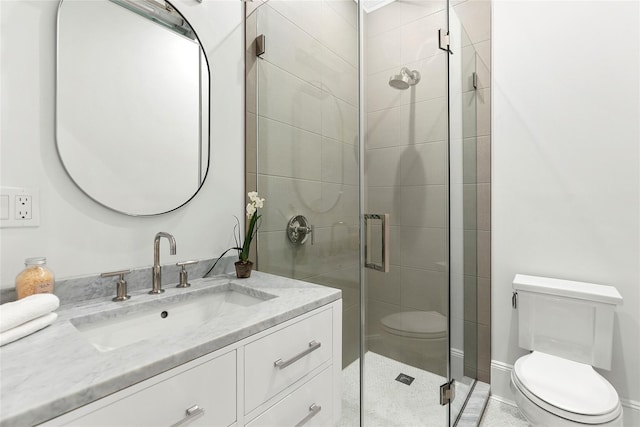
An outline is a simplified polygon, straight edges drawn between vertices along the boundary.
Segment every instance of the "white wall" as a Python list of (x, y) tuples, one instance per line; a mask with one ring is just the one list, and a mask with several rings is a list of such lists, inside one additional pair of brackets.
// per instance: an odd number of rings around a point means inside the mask
[(628, 1), (495, 1), (493, 8), (493, 201), (492, 391), (500, 397), (510, 399), (507, 374), (510, 367), (524, 351), (518, 348), (515, 312), (510, 308), (511, 284), (514, 274), (521, 273), (579, 280), (616, 286), (624, 299), (624, 305), (618, 308), (615, 325), (613, 369), (601, 372), (616, 388), (625, 405), (626, 425), (640, 425), (640, 349), (639, 345), (640, 315), (640, 91), (640, 3)]
[(186, 206), (172, 213), (156, 217), (136, 218), (112, 212), (90, 200), (74, 185), (64, 171), (57, 156), (54, 135), (55, 42), (57, 0), (29, 1), (0, 1), (1, 77), (1, 161), (0, 182), (2, 186), (35, 187), (40, 189), (41, 225), (37, 228), (0, 230), (1, 248), (0, 287), (12, 287), (15, 276), (23, 267), (24, 257), (46, 256), (50, 266), (58, 278), (152, 265), (152, 242), (156, 231), (172, 232), (177, 241), (177, 256), (169, 256), (164, 242), (161, 260), (166, 263), (189, 259), (216, 257), (233, 243), (232, 230), (235, 223), (234, 214), (242, 219), (244, 200), (244, 122), (243, 7), (240, 1), (207, 0), (201, 4), (193, 0), (176, 0), (172, 2), (186, 16), (202, 41), (211, 66), (211, 162), (209, 175), (200, 193)]

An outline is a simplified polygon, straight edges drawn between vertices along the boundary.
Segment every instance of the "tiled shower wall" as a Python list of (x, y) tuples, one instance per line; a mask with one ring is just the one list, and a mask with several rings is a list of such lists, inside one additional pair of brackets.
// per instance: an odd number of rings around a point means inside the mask
[[(438, 28), (447, 28), (446, 1), (423, 1), (419, 2), (395, 2), (365, 15), (366, 40), (365, 69), (367, 134), (365, 139), (366, 159), (366, 205), (369, 213), (390, 213), (390, 273), (367, 270), (367, 341), (370, 349), (410, 364), (421, 365), (417, 360), (410, 360), (407, 350), (387, 347), (381, 333), (381, 319), (390, 314), (405, 311), (435, 311), (447, 316), (448, 296), (446, 267), (447, 253), (447, 62), (446, 53), (438, 48)], [(392, 88), (388, 83), (390, 76), (398, 74), (403, 66), (421, 73), (421, 81), (405, 91)]]
[[(358, 137), (357, 4), (351, 0), (309, 1), (273, 0), (251, 8), (247, 21), (247, 189), (256, 188), (262, 197), (266, 198), (262, 224), (258, 237), (258, 270), (340, 288), (343, 292), (343, 361), (345, 365), (356, 359), (359, 353), (359, 258)], [(314, 227), (313, 236), (302, 246), (291, 245), (286, 235), (287, 222), (295, 215), (304, 215)], [(255, 53), (255, 37), (263, 33), (266, 38), (266, 52), (257, 59)]]

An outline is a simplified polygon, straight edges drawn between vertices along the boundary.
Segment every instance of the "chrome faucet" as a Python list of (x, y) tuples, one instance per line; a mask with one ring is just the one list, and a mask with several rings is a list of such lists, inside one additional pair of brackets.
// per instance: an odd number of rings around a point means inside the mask
[(176, 252), (176, 243), (174, 238), (171, 234), (164, 232), (158, 232), (155, 237), (154, 242), (154, 262), (152, 274), (153, 275), (152, 282), (152, 289), (148, 294), (159, 294), (164, 292), (164, 289), (161, 288), (162, 285), (161, 280), (161, 271), (159, 251), (160, 245), (160, 238), (165, 237), (169, 240), (170, 246), (170, 254), (175, 256)]

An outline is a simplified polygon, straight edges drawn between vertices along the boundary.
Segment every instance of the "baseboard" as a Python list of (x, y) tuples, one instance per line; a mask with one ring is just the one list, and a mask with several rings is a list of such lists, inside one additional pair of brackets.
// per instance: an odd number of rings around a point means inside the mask
[(623, 425), (631, 427), (640, 427), (640, 402), (627, 399), (621, 398), (621, 403), (623, 407)]
[[(513, 366), (496, 360), (492, 360), (491, 365), (491, 398), (497, 401), (514, 406), (516, 407), (510, 387), (510, 379)], [(619, 398), (623, 407), (623, 425), (626, 427), (640, 427), (640, 402), (623, 398)]]
[(491, 395), (490, 398), (490, 400), (494, 400), (500, 403), (515, 407), (517, 407), (514, 402), (506, 400), (498, 396)]
[(510, 389), (510, 379), (513, 366), (496, 360), (491, 360), (491, 394), (493, 398), (502, 402), (515, 406), (515, 404), (512, 393)]
[(450, 351), (450, 359), (451, 365), (450, 369), (452, 378), (462, 378), (464, 374), (464, 353), (462, 350), (451, 348)]

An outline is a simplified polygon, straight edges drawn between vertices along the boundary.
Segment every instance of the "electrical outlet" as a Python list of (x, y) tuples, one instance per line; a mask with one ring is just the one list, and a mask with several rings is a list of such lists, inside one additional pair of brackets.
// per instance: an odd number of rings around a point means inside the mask
[(40, 222), (39, 207), (39, 190), (36, 188), (14, 187), (0, 187), (0, 228), (9, 228), (38, 227)]
[(31, 195), (22, 194), (15, 196), (15, 218), (19, 220), (32, 220), (32, 207), (33, 199)]

